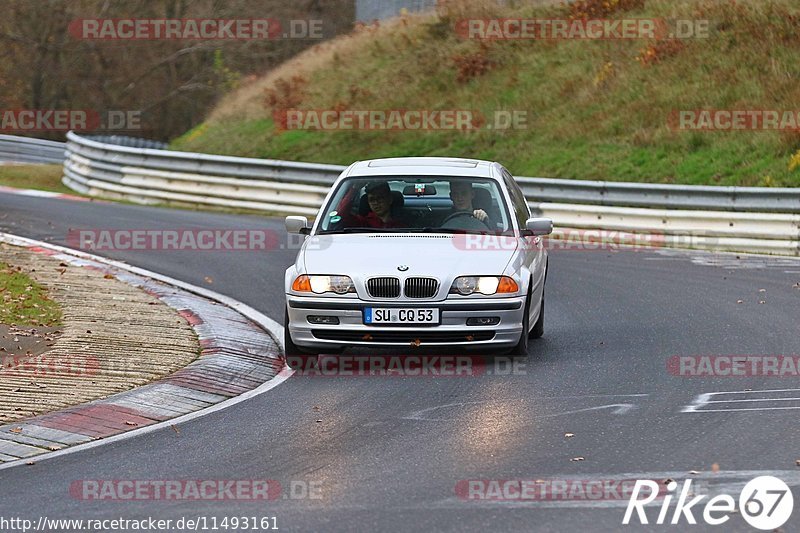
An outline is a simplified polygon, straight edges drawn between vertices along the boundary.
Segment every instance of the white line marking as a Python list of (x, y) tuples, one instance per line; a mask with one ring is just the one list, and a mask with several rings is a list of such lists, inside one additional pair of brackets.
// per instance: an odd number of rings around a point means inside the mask
[[(618, 404), (609, 404), (555, 413), (540, 415), (532, 415), (531, 418), (547, 418), (566, 415), (605, 409), (613, 408), (612, 414), (620, 415), (625, 414), (636, 408), (636, 404), (620, 403)], [(430, 421), (444, 421), (451, 420), (451, 418), (428, 418), (425, 414), (434, 411), (454, 407), (464, 407), (470, 405), (483, 405), (487, 402), (471, 401), (473, 402), (458, 402), (436, 406), (416, 411), (407, 416), (402, 418), (407, 420)], [(598, 396), (563, 396), (561, 397), (547, 397), (533, 398), (533, 400), (572, 398), (597, 397)], [(512, 400), (504, 400), (500, 403), (505, 403), (517, 401), (523, 401), (518, 399)], [(617, 395), (620, 396), (647, 396), (647, 394), (636, 394), (634, 395)]]
[(747, 408), (716, 409), (702, 409), (691, 411), (684, 411), (687, 412), (703, 413), (714, 412), (725, 412), (748, 411), (756, 411), (779, 410), (793, 410), (800, 409), (800, 406), (796, 407), (769, 407)]
[(753, 394), (762, 393), (785, 392), (800, 392), (800, 388), (788, 388), (784, 389), (768, 389), (764, 390), (736, 391), (723, 391), (711, 393), (710, 394), (718, 395), (737, 394)]
[(793, 401), (800, 401), (800, 398), (747, 398), (727, 400), (722, 399), (718, 400), (712, 398), (728, 395), (754, 395), (771, 393), (794, 392), (800, 392), (800, 389), (788, 388), (790, 389), (776, 389), (745, 391), (721, 391), (701, 394), (695, 397), (693, 403), (683, 408), (680, 412), (688, 413), (726, 412), (745, 411), (788, 410), (800, 409), (800, 406), (780, 407), (763, 407), (741, 408), (719, 409), (703, 409), (704, 406), (721, 403), (762, 402)]
[(756, 398), (752, 399), (747, 399), (725, 400), (714, 400), (706, 402), (707, 404), (720, 403), (750, 402), (764, 402), (787, 401), (799, 401), (800, 398)]
[[(274, 337), (279, 346), (283, 351), (283, 327), (275, 321), (245, 304), (227, 296), (199, 287), (144, 269), (84, 252), (6, 233), (0, 232), (0, 241), (25, 247), (34, 246), (50, 249), (62, 253), (98, 262), (166, 283), (219, 302), (233, 308), (265, 329)], [(202, 410), (184, 415), (162, 422), (130, 431), (121, 434), (29, 458), (2, 464), (0, 470), (21, 466), (30, 462), (37, 463), (135, 437), (188, 422), (232, 406), (267, 392), (287, 380), (294, 372), (285, 366), (275, 377), (252, 390)]]

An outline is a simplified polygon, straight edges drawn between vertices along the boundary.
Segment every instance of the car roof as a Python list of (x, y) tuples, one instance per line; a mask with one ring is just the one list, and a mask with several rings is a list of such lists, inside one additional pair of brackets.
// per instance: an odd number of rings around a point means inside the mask
[(489, 161), (460, 158), (436, 157), (399, 157), (368, 160), (356, 162), (351, 167), (347, 177), (372, 176), (415, 175), (463, 177), (476, 177), (493, 178), (492, 166), (497, 164)]

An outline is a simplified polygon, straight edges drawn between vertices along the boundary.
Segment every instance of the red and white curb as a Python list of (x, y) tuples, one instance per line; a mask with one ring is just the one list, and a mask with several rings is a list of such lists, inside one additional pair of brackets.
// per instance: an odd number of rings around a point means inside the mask
[(27, 196), (43, 198), (52, 198), (76, 201), (84, 201), (102, 203), (110, 203), (106, 201), (69, 194), (59, 193), (48, 191), (29, 189), (21, 189), (4, 186), (0, 186), (0, 193), (13, 194), (23, 196)]
[(199, 336), (201, 348), (200, 357), (180, 370), (156, 382), (100, 400), (0, 426), (0, 470), (31, 462), (34, 457), (39, 461), (188, 421), (240, 402), (271, 389), (284, 381), (292, 374), (285, 366), (282, 356), (283, 328), (276, 322), (242, 303), (217, 293), (116, 261), (54, 245), (0, 232), (0, 242), (24, 247), (31, 251), (46, 254), (73, 265), (100, 270), (152, 294), (184, 316)]

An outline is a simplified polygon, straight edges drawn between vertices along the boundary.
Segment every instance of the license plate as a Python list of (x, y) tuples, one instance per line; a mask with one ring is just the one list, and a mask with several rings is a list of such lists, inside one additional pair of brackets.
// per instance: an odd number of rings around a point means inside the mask
[(368, 307), (364, 309), (364, 324), (439, 324), (439, 308), (376, 308)]

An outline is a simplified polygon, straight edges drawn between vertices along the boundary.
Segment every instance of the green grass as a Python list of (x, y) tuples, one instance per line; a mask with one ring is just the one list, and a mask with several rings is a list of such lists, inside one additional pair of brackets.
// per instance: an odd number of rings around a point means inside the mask
[(57, 303), (48, 298), (47, 291), (28, 276), (20, 271), (4, 263), (0, 263), (0, 299), (3, 303), (0, 307), (0, 324), (15, 324), (22, 327), (45, 326), (56, 326), (61, 324), (61, 310)]
[(61, 183), (62, 171), (62, 166), (55, 164), (49, 165), (0, 165), (0, 185), (22, 189), (30, 189), (50, 191), (75, 195), (76, 193)]
[[(710, 20), (711, 37), (681, 41), (682, 47), (671, 49), (669, 43), (640, 40), (568, 41), (478, 41), (461, 39), (453, 30), (456, 19), (467, 17), (565, 17), (565, 6), (512, 9), (500, 7), (458, 7), (454, 13), (403, 19), (374, 30), (363, 30), (296, 57), (257, 83), (225, 98), (205, 123), (172, 142), (175, 149), (246, 156), (342, 164), (365, 158), (414, 155), (447, 155), (499, 160), (516, 175), (663, 183), (758, 186), (800, 186), (800, 165), (790, 171), (790, 159), (800, 151), (800, 132), (694, 132), (674, 130), (667, 122), (674, 109), (797, 109), (800, 93), (798, 7), (790, 0), (758, 0), (731, 2), (719, 0), (646, 0), (644, 8), (611, 15), (607, 18), (657, 17)], [(527, 128), (502, 131), (441, 132), (351, 131), (281, 131), (273, 125), (272, 112), (285, 107), (303, 109), (471, 109), (491, 118), (496, 110), (522, 110), (528, 113)], [(494, 65), (466, 81), (459, 81), (458, 55)], [(645, 64), (637, 58), (650, 47), (660, 60)]]

